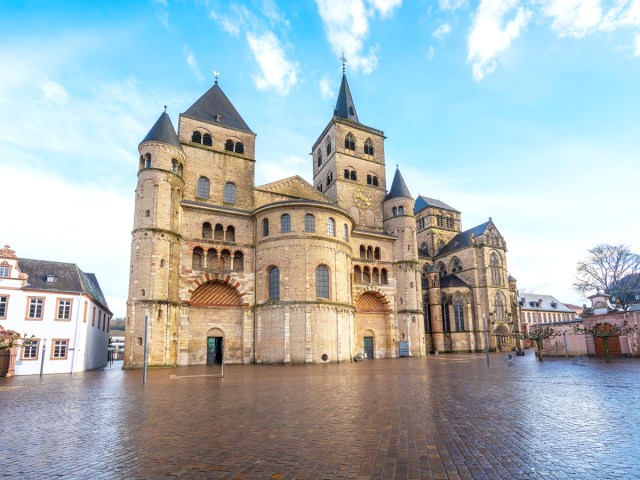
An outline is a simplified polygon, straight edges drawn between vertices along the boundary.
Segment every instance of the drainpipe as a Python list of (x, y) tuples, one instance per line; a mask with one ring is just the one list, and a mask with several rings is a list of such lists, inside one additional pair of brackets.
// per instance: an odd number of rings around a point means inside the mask
[[(77, 347), (78, 326), (79, 320), (79, 313), (82, 302), (79, 301), (78, 309), (77, 307), (75, 314), (76, 319), (75, 320), (75, 324), (72, 354), (71, 365), (71, 369), (69, 373), (72, 374), (74, 373), (74, 369)], [(82, 299), (82, 296), (79, 297)]]

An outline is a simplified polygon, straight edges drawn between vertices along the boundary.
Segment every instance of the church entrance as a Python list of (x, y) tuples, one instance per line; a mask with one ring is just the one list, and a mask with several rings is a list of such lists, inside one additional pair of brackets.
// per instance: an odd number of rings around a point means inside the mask
[(207, 337), (207, 365), (217, 365), (222, 364), (223, 358), (223, 337)]
[(374, 350), (373, 337), (371, 336), (365, 336), (364, 339), (364, 349), (365, 357), (368, 359), (373, 359), (374, 357)]

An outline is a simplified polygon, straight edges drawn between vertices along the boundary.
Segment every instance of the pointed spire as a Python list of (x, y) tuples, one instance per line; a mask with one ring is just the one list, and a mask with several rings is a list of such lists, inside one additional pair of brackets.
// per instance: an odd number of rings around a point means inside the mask
[(393, 199), (400, 197), (404, 197), (413, 199), (405, 182), (402, 176), (398, 167), (397, 168), (392, 183), (391, 188), (384, 200), (385, 201)]
[(166, 105), (165, 110), (158, 119), (141, 143), (149, 141), (164, 143), (173, 146), (182, 152), (182, 148), (170, 118), (166, 110)]
[(185, 111), (183, 115), (212, 124), (218, 125), (249, 133), (253, 133), (233, 105), (226, 96), (218, 84), (217, 76), (214, 85), (206, 92), (190, 107)]
[[(358, 118), (345, 73), (343, 72), (342, 82), (340, 88), (336, 105), (334, 112), (335, 116), (360, 123)], [(343, 67), (344, 69), (344, 62)]]

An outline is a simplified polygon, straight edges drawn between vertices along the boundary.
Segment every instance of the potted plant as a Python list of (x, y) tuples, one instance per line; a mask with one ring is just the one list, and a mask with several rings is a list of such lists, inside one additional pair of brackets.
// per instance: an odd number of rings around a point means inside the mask
[(30, 344), (33, 335), (29, 338), (26, 333), (22, 335), (17, 331), (5, 329), (0, 325), (0, 377), (4, 377), (7, 373), (9, 368), (11, 357), (11, 350), (14, 346), (19, 348)]

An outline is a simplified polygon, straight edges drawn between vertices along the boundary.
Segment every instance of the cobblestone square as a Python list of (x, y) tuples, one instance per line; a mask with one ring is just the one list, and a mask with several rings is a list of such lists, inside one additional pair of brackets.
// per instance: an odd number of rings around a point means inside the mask
[(609, 366), (599, 359), (589, 359), (584, 366), (553, 357), (539, 364), (530, 353), (509, 363), (503, 354), (492, 354), (489, 369), (483, 355), (453, 355), (369, 361), (336, 365), (297, 366), (225, 365), (224, 378), (216, 377), (219, 366), (149, 370), (148, 383), (143, 386), (141, 370), (123, 371), (117, 363), (110, 369), (79, 374), (0, 378), (1, 432), (0, 478), (143, 479), (170, 478), (189, 479), (336, 479), (523, 479), (536, 478), (615, 479), (640, 478), (640, 363), (635, 359), (616, 359)]

